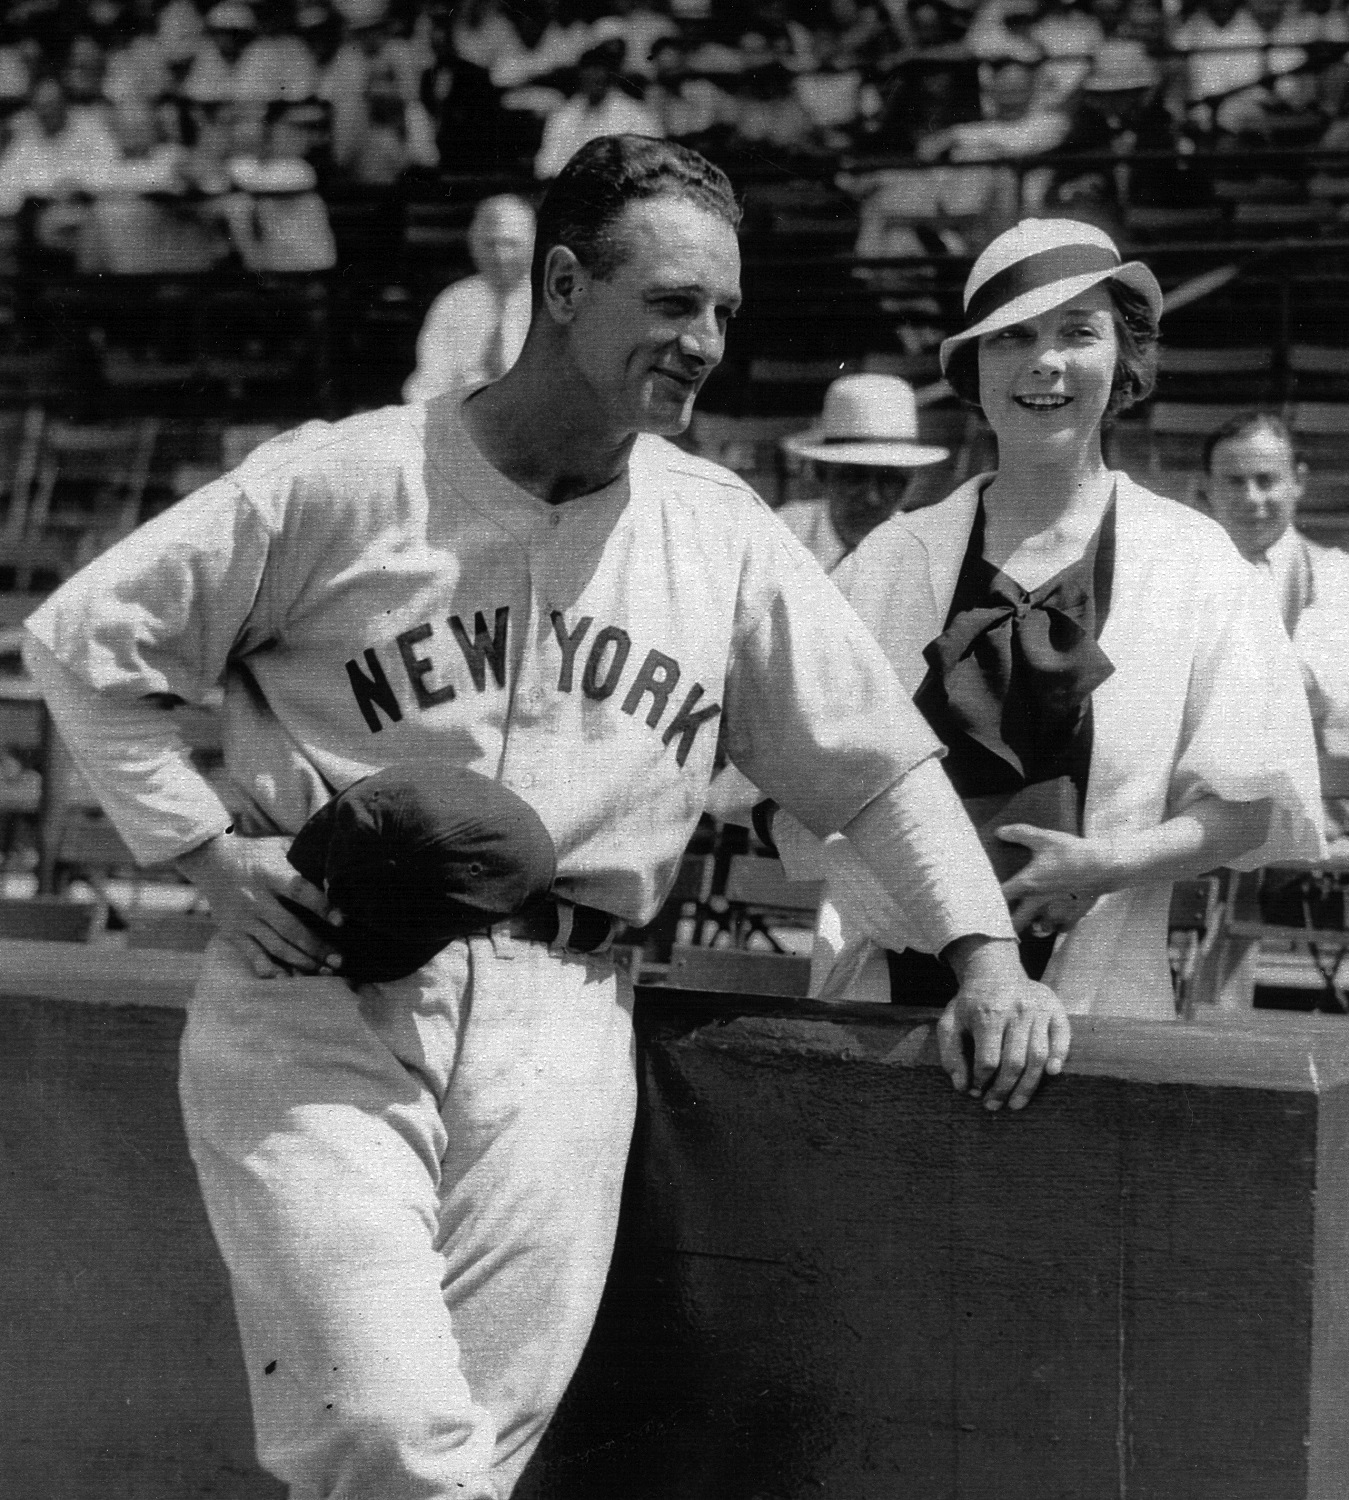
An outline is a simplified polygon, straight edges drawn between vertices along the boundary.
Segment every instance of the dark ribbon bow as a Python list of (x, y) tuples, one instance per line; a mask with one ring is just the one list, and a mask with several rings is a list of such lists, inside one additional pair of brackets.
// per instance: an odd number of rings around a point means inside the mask
[(949, 745), (950, 730), (967, 735), (1022, 775), (1040, 747), (1050, 756), (1063, 753), (1084, 717), (1091, 693), (1113, 673), (1114, 667), (1095, 639), (1095, 610), (1091, 587), (1094, 547), (1086, 557), (1031, 593), (985, 562), (986, 578), (979, 580), (977, 604), (959, 609), (956, 600), (948, 627), (924, 651), (930, 670), (916, 697), (916, 704)]

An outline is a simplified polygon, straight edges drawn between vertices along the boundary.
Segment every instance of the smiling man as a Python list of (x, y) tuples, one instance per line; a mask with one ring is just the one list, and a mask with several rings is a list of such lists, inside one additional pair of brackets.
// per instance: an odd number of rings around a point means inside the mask
[[(906, 916), (915, 942), (947, 957), (962, 983), (938, 1030), (951, 1082), (992, 1108), (1019, 1108), (1068, 1050), (1067, 1021), (1054, 995), (1021, 972), (1005, 902), (913, 708), (875, 643), (807, 555), (739, 479), (662, 441), (683, 431), (740, 300), (737, 207), (725, 176), (690, 150), (641, 137), (608, 137), (581, 148), (543, 200), (532, 270), (533, 318), (520, 361), (495, 384), (290, 433), (135, 534), (68, 583), (31, 620), (27, 657), (64, 735), (138, 858), (176, 861), (206, 895), (222, 929), (189, 1010), (180, 1075), (185, 1121), (211, 1223), (231, 1276), (262, 1462), (302, 1500), (504, 1500), (538, 1442), (583, 1350), (607, 1271), (635, 1105), (630, 983), (602, 952), (617, 920), (646, 923), (661, 905), (704, 805), (717, 748), (816, 835), (844, 831)], [(376, 834), (365, 879), (343, 885), (315, 855), (315, 826), (370, 832), (370, 790), (415, 800), (417, 774), (439, 821), (416, 838), (419, 870), (450, 854), (459, 906), (485, 905), (482, 921), (425, 942), (392, 973), (347, 961), (371, 900), (397, 912), (395, 839)], [(196, 773), (165, 703), (198, 699), (225, 687), (231, 812)], [(500, 908), (514, 861), (488, 806), (528, 815), (532, 902)], [(461, 813), (479, 831), (456, 851), (444, 818)], [(437, 909), (429, 878), (408, 906)]]
[(1316, 734), (1327, 837), (1336, 841), (1336, 854), (1349, 850), (1349, 636), (1345, 623), (1349, 602), (1349, 556), (1343, 549), (1312, 542), (1294, 524), (1308, 478), (1307, 464), (1299, 457), (1292, 432), (1278, 412), (1254, 410), (1236, 415), (1207, 438), (1204, 445), (1202, 492), (1212, 513), (1270, 590), (1298, 657)]

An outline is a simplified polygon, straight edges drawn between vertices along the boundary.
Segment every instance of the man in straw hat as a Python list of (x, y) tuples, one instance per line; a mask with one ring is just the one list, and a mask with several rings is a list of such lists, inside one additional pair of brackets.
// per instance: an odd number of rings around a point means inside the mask
[[(62, 733), (142, 861), (174, 860), (206, 895), (222, 929), (189, 1006), (180, 1077), (187, 1136), (234, 1295), (261, 1459), (298, 1500), (506, 1500), (580, 1360), (605, 1281), (636, 1104), (631, 980), (603, 953), (617, 920), (647, 923), (663, 903), (702, 810), (719, 749), (818, 834), (844, 830), (932, 950), (947, 954), (963, 985), (936, 1032), (953, 1085), (993, 1108), (1019, 1108), (1067, 1055), (1068, 1021), (1054, 993), (1024, 976), (1000, 889), (901, 684), (827, 579), (737, 477), (676, 447), (741, 299), (736, 201), (725, 174), (685, 147), (626, 135), (589, 142), (564, 168), (540, 205), (533, 268), (534, 315), (520, 360), (497, 382), (285, 434), (118, 545), (62, 587), (29, 622), (28, 657)], [(240, 803), (233, 817), (194, 768), (166, 700), (200, 698), (225, 684), (227, 766)], [(407, 765), (491, 782), (438, 805), (397, 779)], [(338, 932), (363, 921), (370, 945), (356, 984)], [(499, 817), (517, 828), (495, 879)], [(454, 819), (469, 797), (489, 821)]]
[(917, 407), (912, 387), (901, 378), (877, 373), (839, 377), (827, 389), (820, 418), (808, 428), (783, 440), (783, 448), (794, 457), (812, 461), (825, 492), (823, 499), (788, 502), (776, 514), (829, 574), (875, 527), (903, 508), (915, 470), (939, 463), (949, 455), (946, 448), (919, 442)]

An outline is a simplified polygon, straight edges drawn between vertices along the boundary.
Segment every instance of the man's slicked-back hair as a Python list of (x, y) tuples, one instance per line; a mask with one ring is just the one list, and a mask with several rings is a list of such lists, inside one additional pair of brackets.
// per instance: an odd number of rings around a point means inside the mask
[(1205, 474), (1211, 473), (1214, 452), (1220, 444), (1241, 438), (1259, 430), (1267, 430), (1286, 447), (1290, 464), (1295, 467), (1301, 460), (1294, 435), (1286, 420), (1278, 411), (1262, 408), (1246, 410), (1231, 417), (1205, 439), (1202, 450), (1202, 469)]
[(720, 169), (688, 147), (662, 139), (633, 135), (600, 136), (578, 149), (549, 187), (538, 212), (531, 280), (532, 293), (536, 305), (542, 297), (544, 264), (551, 248), (564, 244), (590, 274), (604, 281), (622, 264), (624, 249), (612, 228), (629, 204), (664, 197), (687, 201), (737, 229), (741, 214), (730, 181)]

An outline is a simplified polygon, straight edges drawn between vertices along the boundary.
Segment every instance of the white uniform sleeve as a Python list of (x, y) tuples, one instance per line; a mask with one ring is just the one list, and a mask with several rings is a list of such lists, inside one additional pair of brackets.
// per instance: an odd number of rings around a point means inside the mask
[(230, 825), (230, 816), (210, 785), (192, 765), (189, 750), (174, 725), (172, 712), (146, 703), (117, 702), (93, 690), (63, 666), (46, 646), (30, 634), (24, 641), (24, 664), (40, 687), (57, 730), (138, 864), (168, 862), (207, 841)]
[(932, 758), (919, 764), (854, 818), (830, 846), (849, 845), (879, 891), (880, 900), (867, 903), (873, 918), (868, 936), (888, 948), (911, 946), (936, 954), (958, 938), (971, 935), (1013, 939), (1014, 932), (1005, 899), (975, 831), (938, 760)]
[[(232, 477), (227, 476), (200, 489), (99, 556), (54, 593), (26, 622), (29, 632), (86, 686), (126, 703), (164, 694), (198, 704), (222, 681), (229, 658), (277, 638), (284, 626), (263, 585), (277, 523), (269, 520)], [(265, 491), (264, 504), (284, 509), (287, 493)]]
[(264, 573), (272, 543), (272, 528), (234, 480), (226, 478), (204, 487), (100, 556), (54, 593), (26, 622), (25, 659), (43, 688), (58, 729), (135, 857), (146, 864), (175, 858), (219, 831), (230, 821), (214, 792), (193, 768), (171, 714), (148, 701), (162, 695), (198, 704), (222, 681), (229, 658), (278, 636), (282, 608), (271, 609)]
[(771, 515), (763, 516), (763, 528), (749, 550), (741, 592), (734, 654), (727, 682), (725, 744), (733, 763), (748, 779), (819, 837), (835, 832), (921, 761), (940, 753), (940, 745), (911, 702), (880, 649), (848, 603), (810, 557)]

